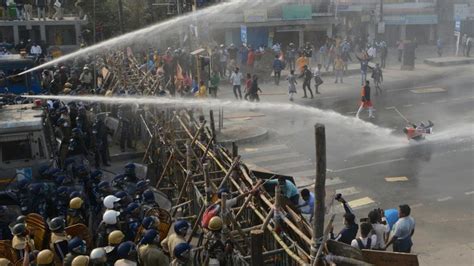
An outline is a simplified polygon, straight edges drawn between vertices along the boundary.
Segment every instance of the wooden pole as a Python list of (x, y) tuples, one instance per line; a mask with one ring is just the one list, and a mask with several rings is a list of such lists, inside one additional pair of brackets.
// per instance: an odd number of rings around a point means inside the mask
[(210, 187), (209, 178), (208, 173), (209, 175), (209, 165), (208, 163), (204, 163), (203, 166), (203, 171), (205, 191), (205, 204), (207, 205), (211, 200), (212, 194), (212, 190)]
[(312, 264), (313, 266), (317, 258), (316, 259), (316, 255), (318, 248), (318, 240), (323, 236), (324, 230), (325, 201), (325, 190), (326, 168), (326, 149), (325, 126), (319, 123), (315, 125), (316, 160), (316, 182), (314, 191), (316, 203), (314, 207), (313, 232), (312, 238), (311, 255)]
[(264, 231), (262, 230), (257, 229), (250, 232), (251, 236), (251, 261), (250, 265), (253, 266), (260, 266), (264, 265), (264, 260), (262, 255), (263, 253), (263, 241)]
[(280, 219), (281, 212), (282, 208), (281, 204), (282, 206), (281, 188), (279, 184), (275, 186), (275, 199), (274, 212), (274, 216), (275, 230), (279, 230), (281, 228)]
[(238, 155), (238, 147), (236, 143), (234, 142), (232, 142), (232, 158), (236, 158)]
[(210, 123), (212, 135), (212, 138), (215, 138), (216, 134), (215, 126), (214, 115), (213, 110), (211, 110), (209, 111), (210, 119)]

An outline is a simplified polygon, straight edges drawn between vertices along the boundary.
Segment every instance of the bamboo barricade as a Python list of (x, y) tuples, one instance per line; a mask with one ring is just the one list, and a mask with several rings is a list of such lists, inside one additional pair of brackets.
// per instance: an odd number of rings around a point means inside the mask
[[(143, 160), (154, 172), (148, 173), (155, 187), (165, 193), (174, 205), (170, 211), (174, 220), (185, 218), (192, 224), (192, 232), (187, 240), (192, 243), (208, 230), (201, 227), (201, 219), (207, 207), (213, 204), (223, 204), (224, 238), (233, 242), (235, 249), (232, 259), (236, 265), (251, 265), (251, 229), (259, 225), (263, 232), (262, 251), (254, 254), (261, 254), (263, 263), (275, 265), (298, 265), (310, 263), (311, 231), (299, 229), (312, 228), (300, 215), (295, 213), (287, 206), (279, 206), (279, 212), (283, 226), (277, 226), (274, 215), (275, 203), (273, 195), (275, 191), (275, 186), (262, 186), (255, 193), (247, 194), (260, 181), (242, 162), (236, 146), (230, 151), (219, 145), (216, 136), (212, 111), (209, 115), (210, 123), (204, 119), (196, 119), (192, 110), (178, 109), (167, 106), (163, 107), (147, 106), (144, 112), (137, 119), (145, 135), (143, 139), (146, 150)], [(160, 84), (159, 77), (142, 70), (138, 61), (131, 52), (118, 52), (114, 56), (106, 58), (109, 72), (108, 90), (115, 92), (124, 87), (129, 88), (131, 84), (142, 95), (154, 95)], [(230, 192), (226, 199), (219, 200), (216, 195), (219, 190), (224, 188)], [(237, 197), (242, 194), (248, 195), (237, 199), (236, 205), (229, 208), (223, 203)], [(275, 229), (282, 230), (277, 233)]]
[[(277, 178), (271, 174), (267, 176), (252, 171), (242, 162), (238, 152), (238, 147), (234, 144), (231, 151), (220, 145), (216, 134), (212, 109), (209, 115), (210, 123), (202, 115), (196, 120), (193, 110), (182, 109), (171, 106), (145, 106), (139, 118), (142, 132), (147, 136), (142, 139), (146, 150), (143, 161), (152, 172), (148, 173), (155, 188), (162, 191), (174, 205), (169, 211), (175, 220), (182, 219), (188, 220), (192, 229), (186, 240), (192, 244), (201, 243), (205, 234), (210, 233), (202, 225), (201, 220), (209, 206), (214, 204), (221, 206), (219, 215), (224, 223), (222, 233), (224, 242), (231, 241), (234, 248), (232, 252), (227, 258), (235, 265), (263, 264), (268, 265), (316, 265), (316, 258), (327, 256), (327, 248), (322, 248), (327, 238), (327, 229), (324, 233), (322, 245), (317, 246), (319, 237), (313, 236), (315, 227), (321, 235), (322, 222), (316, 227), (308, 223), (297, 210), (287, 205), (285, 200), (275, 198), (279, 193), (277, 188), (264, 181), (269, 178)], [(160, 85), (159, 77), (142, 70), (136, 58), (131, 53), (118, 53), (117, 58), (106, 58), (111, 66), (108, 82), (113, 90), (132, 82), (141, 95), (153, 95)], [(202, 246), (196, 246), (195, 266), (205, 260), (206, 249)], [(345, 260), (342, 256), (327, 257), (333, 261), (354, 262), (349, 259)], [(223, 198), (219, 198), (218, 194), (222, 189), (226, 189)], [(323, 215), (324, 206), (318, 206), (318, 212)], [(316, 215), (313, 219), (322, 219)], [(334, 216), (329, 220), (332, 223)]]

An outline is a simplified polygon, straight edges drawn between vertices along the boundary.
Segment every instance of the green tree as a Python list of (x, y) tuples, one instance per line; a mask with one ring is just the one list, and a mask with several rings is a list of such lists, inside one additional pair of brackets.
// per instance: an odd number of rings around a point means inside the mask
[[(84, 37), (89, 44), (93, 43), (93, 28), (96, 24), (96, 41), (98, 42), (121, 34), (120, 24), (119, 7), (119, 0), (85, 0), (84, 10), (87, 15), (89, 23), (86, 27), (86, 33)], [(122, 18), (125, 32), (133, 31), (147, 26), (167, 18), (171, 15), (167, 13), (167, 9), (162, 6), (154, 6), (155, 0), (122, 0), (123, 6), (123, 16)]]

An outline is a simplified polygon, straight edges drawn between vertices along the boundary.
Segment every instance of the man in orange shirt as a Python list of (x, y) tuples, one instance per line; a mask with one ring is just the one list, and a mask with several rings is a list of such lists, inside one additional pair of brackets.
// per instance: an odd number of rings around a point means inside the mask
[(254, 51), (252, 47), (251, 49), (249, 46), (249, 50), (247, 58), (247, 66), (249, 71), (252, 72), (253, 70), (255, 59), (256, 56)]
[(304, 53), (301, 53), (299, 58), (296, 60), (296, 64), (298, 69), (300, 72), (300, 74), (304, 74), (303, 73), (305, 69), (305, 66), (308, 66), (309, 61), (307, 57), (305, 57)]

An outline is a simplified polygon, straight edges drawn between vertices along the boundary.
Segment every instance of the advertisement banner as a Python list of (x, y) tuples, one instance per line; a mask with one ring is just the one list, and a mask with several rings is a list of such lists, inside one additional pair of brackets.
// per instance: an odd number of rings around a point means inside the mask
[(251, 22), (266, 22), (267, 20), (267, 12), (266, 10), (258, 9), (252, 9), (250, 10), (245, 10), (244, 13), (244, 22), (248, 23)]
[(241, 25), (241, 42), (245, 44), (247, 43), (247, 29), (246, 25)]

